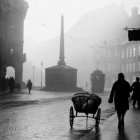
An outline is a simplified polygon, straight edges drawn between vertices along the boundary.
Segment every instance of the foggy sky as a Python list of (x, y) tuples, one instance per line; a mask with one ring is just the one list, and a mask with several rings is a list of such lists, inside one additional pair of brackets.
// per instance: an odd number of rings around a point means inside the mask
[[(24, 34), (24, 51), (27, 55), (27, 60), (24, 64), (23, 79), (23, 81), (27, 82), (27, 79), (33, 79), (33, 66), (35, 66), (35, 84), (39, 85), (41, 83), (40, 80), (40, 76), (41, 62), (43, 62), (43, 76), (45, 76), (44, 68), (57, 64), (59, 52), (59, 48), (60, 22), (60, 18), (62, 13), (64, 14), (65, 22), (65, 33), (69, 31), (79, 20), (84, 14), (93, 11), (106, 5), (110, 4), (114, 2), (119, 4), (120, 5), (126, 10), (129, 15), (130, 13), (130, 9), (134, 6), (140, 5), (140, 1), (138, 0), (25, 0), (29, 3), (29, 7), (25, 21)], [(89, 56), (85, 62), (86, 66), (83, 71), (86, 73), (88, 73), (88, 77), (86, 77), (86, 80), (79, 80), (79, 85), (83, 86), (85, 85), (85, 81), (89, 80), (89, 73), (91, 73), (93, 68), (89, 67), (94, 62), (92, 61), (90, 62)], [(50, 47), (46, 44), (47, 40), (54, 39), (54, 38), (58, 38), (55, 44), (57, 48), (55, 53), (49, 54), (46, 51), (46, 57), (45, 55), (45, 51), (43, 55), (41, 49), (45, 47), (46, 46), (46, 50), (48, 50), (48, 52), (54, 51), (54, 49), (52, 48), (48, 48)], [(79, 69), (81, 69), (81, 67), (76, 67), (79, 65), (75, 63), (81, 63), (77, 60), (72, 60), (69, 56), (69, 52), (66, 47), (65, 48), (66, 62), (68, 62), (68, 64), (73, 66)], [(82, 56), (85, 50), (81, 50), (81, 52), (73, 52), (76, 56), (76, 53), (81, 53), (80, 55)], [(92, 56), (90, 48), (85, 51), (89, 52)], [(74, 50), (74, 47), (73, 46), (70, 48)], [(88, 44), (89, 46), (93, 44)], [(44, 77), (43, 79), (43, 84), (44, 82)], [(86, 40), (82, 42), (86, 42)]]

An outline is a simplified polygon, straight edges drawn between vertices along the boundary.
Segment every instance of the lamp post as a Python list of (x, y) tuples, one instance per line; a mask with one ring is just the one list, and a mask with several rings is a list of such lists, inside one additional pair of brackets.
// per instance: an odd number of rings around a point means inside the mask
[(42, 72), (43, 62), (41, 62), (41, 89), (42, 87)]
[(34, 74), (35, 66), (33, 66), (33, 87), (34, 85)]

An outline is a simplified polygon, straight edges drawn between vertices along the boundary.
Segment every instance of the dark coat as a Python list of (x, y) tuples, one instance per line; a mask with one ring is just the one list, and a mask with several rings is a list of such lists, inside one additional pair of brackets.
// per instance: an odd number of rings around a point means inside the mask
[(32, 82), (30, 81), (28, 81), (27, 86), (30, 91), (32, 88)]
[(109, 101), (110, 103), (114, 101), (113, 100), (114, 98), (115, 108), (115, 109), (119, 111), (120, 110), (128, 110), (129, 108), (129, 103), (128, 98), (130, 95), (129, 93), (131, 92), (131, 88), (129, 84), (126, 80), (122, 79), (123, 80), (117, 80), (113, 85), (110, 96)]
[(132, 84), (132, 88), (133, 94), (132, 95), (132, 99), (136, 100), (140, 100), (140, 82), (135, 82)]

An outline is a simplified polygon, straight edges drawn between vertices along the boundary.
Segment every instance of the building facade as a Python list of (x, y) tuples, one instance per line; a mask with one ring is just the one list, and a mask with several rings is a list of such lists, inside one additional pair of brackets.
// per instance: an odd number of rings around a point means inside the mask
[(0, 69), (1, 75), (0, 77), (5, 77), (6, 73), (6, 69), (8, 66), (12, 66), (15, 70), (15, 78), (16, 82), (22, 82), (23, 63), (26, 61), (26, 54), (23, 54), (24, 32), (24, 20), (27, 12), (28, 6), (27, 2), (26, 2), (23, 0), (0, 0), (0, 42)]
[(135, 81), (136, 77), (136, 76), (140, 77), (140, 42), (128, 42), (121, 45), (121, 70), (126, 76), (127, 80), (131, 83)]
[(131, 84), (134, 82), (137, 76), (140, 77), (140, 42), (135, 42), (137, 41), (130, 42), (126, 41), (119, 44), (108, 46), (107, 45), (105, 52), (104, 50), (104, 55), (102, 55), (101, 61), (98, 67), (99, 67), (100, 71), (101, 69), (105, 74), (105, 88), (111, 88), (111, 87), (115, 80), (117, 80), (118, 73), (122, 72), (123, 73), (124, 73), (126, 80), (128, 80), (130, 83)]
[[(121, 40), (123, 41), (113, 44), (108, 44), (103, 47), (104, 49), (100, 51), (101, 55), (99, 66), (97, 67), (105, 73), (105, 88), (109, 88), (110, 89), (115, 80), (117, 80), (118, 73), (123, 72), (125, 76), (126, 80), (127, 80), (132, 84), (137, 76), (140, 77), (140, 41), (128, 41), (128, 36), (126, 36), (126, 40)], [(139, 28), (140, 26), (140, 16), (138, 13), (138, 8), (134, 7), (132, 10), (131, 15), (128, 20), (127, 26), (130, 28)]]

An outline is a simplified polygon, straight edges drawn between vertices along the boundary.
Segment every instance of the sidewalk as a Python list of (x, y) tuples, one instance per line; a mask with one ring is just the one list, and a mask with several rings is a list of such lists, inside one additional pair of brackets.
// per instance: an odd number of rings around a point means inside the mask
[(11, 107), (12, 106), (19, 106), (31, 104), (34, 104), (47, 102), (59, 100), (63, 100), (70, 99), (73, 95), (75, 93), (70, 92), (66, 93), (67, 92), (56, 92), (39, 91), (32, 90), (30, 94), (29, 95), (28, 90), (25, 89), (20, 92), (8, 93), (10, 92), (6, 93), (5, 93), (1, 95), (0, 96), (0, 107), (7, 106), (7, 105)]
[(131, 110), (127, 111), (125, 118), (125, 123), (124, 130), (118, 131), (118, 122), (116, 114), (111, 117), (108, 121), (108, 122), (104, 128), (99, 128), (101, 129), (97, 132), (93, 132), (93, 131), (85, 137), (86, 138), (82, 140), (84, 140), (88, 139), (89, 140), (93, 140), (91, 139), (98, 140), (140, 140), (140, 110), (136, 109), (133, 109), (130, 105), (130, 109)]

